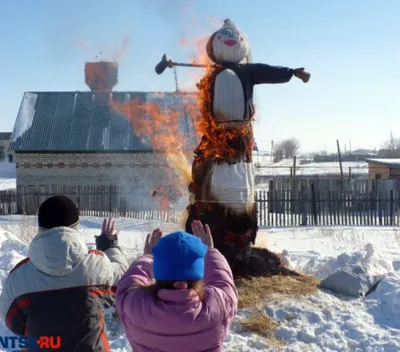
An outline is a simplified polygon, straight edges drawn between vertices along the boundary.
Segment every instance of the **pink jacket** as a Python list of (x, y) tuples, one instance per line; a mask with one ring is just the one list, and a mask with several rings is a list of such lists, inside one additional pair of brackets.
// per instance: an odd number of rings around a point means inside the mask
[(177, 290), (170, 290), (162, 289), (158, 291), (158, 300), (148, 292), (138, 289), (138, 285), (148, 285), (152, 283), (152, 267), (153, 259), (151, 255), (143, 255), (136, 260), (118, 283), (116, 299), (117, 309), (128, 339), (134, 352), (179, 352), (222, 351), (222, 346), (237, 312), (238, 296), (230, 268), (225, 258), (218, 250), (210, 248), (205, 258), (205, 293), (203, 302), (200, 301), (194, 290), (187, 289)]

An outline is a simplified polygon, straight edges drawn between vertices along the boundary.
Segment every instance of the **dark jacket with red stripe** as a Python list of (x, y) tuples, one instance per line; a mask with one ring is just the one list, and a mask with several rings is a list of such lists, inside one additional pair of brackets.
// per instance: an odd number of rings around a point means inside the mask
[(16, 265), (9, 275), (4, 284), (1, 299), (1, 310), (7, 326), (14, 334), (21, 336), (61, 336), (61, 347), (55, 351), (68, 351), (83, 352), (94, 351), (98, 352), (109, 351), (109, 346), (104, 325), (104, 309), (114, 304), (115, 296), (115, 286), (128, 267), (127, 259), (120, 249), (111, 241), (109, 246), (101, 247), (105, 251), (95, 250), (89, 250), (82, 237), (78, 232), (70, 228), (60, 227), (38, 234), (33, 240), (29, 248), (28, 257)]

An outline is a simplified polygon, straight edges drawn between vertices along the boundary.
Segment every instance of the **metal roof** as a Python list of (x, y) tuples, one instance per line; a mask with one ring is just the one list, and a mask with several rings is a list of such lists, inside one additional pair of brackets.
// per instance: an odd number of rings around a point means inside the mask
[(127, 118), (113, 109), (110, 104), (110, 100), (121, 102), (137, 99), (141, 102), (155, 101), (166, 114), (171, 108), (181, 112), (179, 119), (180, 130), (190, 148), (197, 144), (192, 118), (187, 109), (188, 104), (192, 105), (195, 101), (195, 93), (124, 92), (26, 92), (23, 97), (19, 112), (16, 119), (9, 149), (18, 152), (123, 152), (152, 151), (148, 136), (138, 136)]

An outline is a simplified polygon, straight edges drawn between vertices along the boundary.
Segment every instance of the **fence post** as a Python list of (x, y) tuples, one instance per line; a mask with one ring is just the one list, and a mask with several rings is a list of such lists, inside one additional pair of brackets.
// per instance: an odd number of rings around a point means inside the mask
[(316, 203), (315, 192), (314, 185), (312, 182), (311, 186), (312, 200), (312, 205), (314, 221), (314, 225), (318, 225), (318, 221), (316, 209)]
[(394, 220), (394, 194), (393, 190), (394, 189), (390, 190), (390, 226), (393, 226)]
[(113, 189), (111, 185), (109, 188), (109, 208), (110, 218), (112, 215), (112, 193)]

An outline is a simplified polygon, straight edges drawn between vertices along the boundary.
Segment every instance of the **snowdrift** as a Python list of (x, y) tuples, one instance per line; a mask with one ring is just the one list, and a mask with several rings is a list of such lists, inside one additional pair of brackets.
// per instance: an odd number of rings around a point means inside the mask
[[(354, 236), (324, 236), (319, 229), (292, 229), (281, 231), (260, 232), (260, 236), (265, 236), (271, 250), (281, 253), (283, 248), (285, 259), (292, 267), (305, 273), (311, 273), (322, 280), (350, 265), (362, 265), (368, 268), (369, 272), (385, 276), (376, 289), (364, 298), (355, 298), (339, 295), (323, 290), (299, 299), (288, 299), (283, 295), (278, 295), (265, 302), (264, 312), (277, 322), (276, 337), (284, 340), (284, 346), (278, 350), (296, 352), (311, 351), (400, 351), (400, 272), (393, 267), (393, 260), (400, 254), (400, 243), (393, 241), (388, 246), (388, 237), (397, 235), (392, 231), (387, 233), (381, 245), (376, 241), (383, 229), (367, 229), (371, 234), (352, 251), (345, 249), (353, 245), (365, 229), (351, 229)], [(0, 217), (0, 291), (9, 270), (27, 255), (27, 244), (20, 240), (19, 235), (23, 233), (34, 233), (34, 217)], [(142, 252), (145, 234), (154, 227), (168, 228), (165, 232), (172, 230), (173, 224), (158, 224), (130, 219), (116, 219), (118, 228), (122, 230), (120, 236), (120, 242), (131, 261)], [(240, 323), (249, 313), (245, 310), (240, 310), (231, 331), (224, 344), (224, 351), (277, 351), (269, 345), (268, 340), (250, 332), (244, 331)], [(108, 313), (107, 327), (112, 351), (123, 352), (131, 350), (119, 323), (111, 317), (112, 309)], [(102, 218), (86, 218), (82, 218), (82, 235), (89, 247), (94, 247), (94, 238), (101, 226)], [(0, 336), (12, 336), (1, 319), (0, 324)]]

